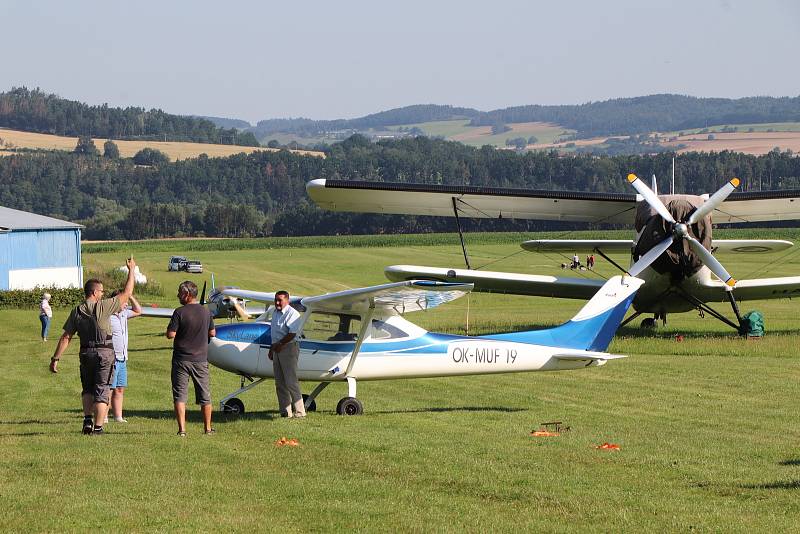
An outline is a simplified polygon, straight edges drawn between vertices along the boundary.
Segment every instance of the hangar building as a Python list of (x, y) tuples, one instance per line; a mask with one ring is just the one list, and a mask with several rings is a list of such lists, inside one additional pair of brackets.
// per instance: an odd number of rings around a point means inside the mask
[(70, 222), (4, 207), (0, 207), (0, 290), (19, 289), (32, 289), (36, 287), (81, 287), (83, 282), (80, 239), (83, 226)]

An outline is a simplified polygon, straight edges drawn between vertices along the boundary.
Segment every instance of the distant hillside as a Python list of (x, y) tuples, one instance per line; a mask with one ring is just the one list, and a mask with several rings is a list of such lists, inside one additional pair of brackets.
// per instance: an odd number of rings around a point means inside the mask
[(483, 113), (473, 119), (471, 125), (476, 126), (537, 121), (554, 123), (577, 131), (576, 137), (581, 138), (608, 135), (630, 135), (655, 131), (671, 131), (707, 127), (708, 125), (800, 121), (800, 97), (752, 97), (737, 99), (711, 98), (700, 98), (678, 95), (663, 94), (631, 98), (624, 98), (579, 105), (553, 106), (519, 106)]
[(469, 127), (491, 127), (494, 134), (509, 131), (508, 124), (546, 123), (564, 130), (573, 130), (572, 138), (579, 139), (599, 136), (632, 135), (657, 131), (665, 132), (707, 127), (713, 125), (732, 125), (799, 121), (800, 117), (800, 97), (751, 97), (738, 99), (702, 98), (679, 95), (663, 94), (630, 98), (625, 98), (575, 105), (547, 106), (534, 105), (513, 107), (486, 112), (481, 112), (473, 109), (439, 105), (422, 105), (399, 108), (354, 119), (321, 121), (309, 119), (273, 119), (259, 122), (251, 131), (262, 141), (267, 135), (288, 134), (309, 138), (330, 137), (329, 132), (347, 134), (372, 130), (387, 130), (397, 126), (461, 119), (470, 119)]
[(252, 128), (252, 125), (248, 122), (244, 120), (209, 116), (198, 116), (194, 115), (191, 117), (207, 120), (211, 122), (218, 127), (223, 128), (228, 128), (245, 129)]
[(367, 129), (435, 121), (462, 119), (471, 119), (478, 116), (480, 112), (470, 108), (463, 108), (446, 105), (429, 105), (414, 105), (381, 112), (354, 119), (322, 120), (314, 120), (305, 118), (287, 119), (272, 119), (259, 121), (256, 126), (250, 130), (260, 139), (275, 133), (288, 133), (311, 137), (327, 132), (350, 130), (358, 131)]
[(91, 106), (81, 102), (64, 99), (54, 94), (47, 94), (39, 89), (30, 90), (22, 86), (0, 94), (0, 126), (18, 130), (66, 136), (81, 136), (86, 135), (96, 138), (140, 140), (183, 141), (248, 146), (260, 146), (252, 133), (240, 131), (234, 128), (226, 129), (218, 128), (209, 120), (169, 114), (159, 109), (146, 110), (138, 107), (114, 108), (107, 105)]

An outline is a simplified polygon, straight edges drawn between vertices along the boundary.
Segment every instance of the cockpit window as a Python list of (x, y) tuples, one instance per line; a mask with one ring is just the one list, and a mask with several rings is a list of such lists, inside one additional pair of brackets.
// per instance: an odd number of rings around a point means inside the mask
[(371, 324), (372, 328), (371, 339), (380, 339), (380, 340), (401, 338), (409, 335), (397, 327), (380, 320), (374, 319)]
[(359, 316), (355, 315), (318, 312), (312, 312), (305, 324), (303, 331), (303, 337), (307, 339), (329, 341), (353, 341), (357, 339), (361, 326), (361, 321)]

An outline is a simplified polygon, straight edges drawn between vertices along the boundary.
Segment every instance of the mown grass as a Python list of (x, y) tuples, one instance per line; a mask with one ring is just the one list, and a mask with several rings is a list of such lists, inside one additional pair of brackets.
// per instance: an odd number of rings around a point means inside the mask
[[(276, 531), (363, 530), (732, 531), (791, 531), (800, 528), (800, 435), (796, 405), (800, 390), (797, 307), (793, 300), (755, 303), (766, 316), (767, 337), (760, 341), (743, 341), (712, 319), (699, 320), (693, 313), (670, 316), (669, 326), (647, 335), (632, 327), (621, 330), (610, 350), (631, 356), (600, 368), (569, 372), (360, 383), (359, 392), (367, 413), (357, 418), (335, 416), (334, 406), (347, 390), (334, 384), (318, 398), (319, 411), (300, 423), (276, 418), (271, 383), (241, 396), (249, 412), (240, 419), (215, 418), (218, 435), (202, 437), (194, 406), (187, 439), (174, 436), (169, 385), (169, 343), (162, 336), (164, 320), (137, 319), (131, 322), (130, 387), (125, 400), (129, 425), (109, 425), (110, 434), (97, 439), (80, 436), (79, 391), (76, 350), (72, 346), (55, 376), (45, 370), (54, 345), (39, 343), (36, 311), (0, 311), (4, 334), (0, 339), (0, 501), (0, 527), (4, 531), (61, 531), (94, 529)], [(441, 266), (462, 264), (457, 240), (449, 244), (205, 251), (200, 258), (218, 281), (255, 289), (285, 288), (304, 294), (382, 282), (384, 265), (415, 262)], [(432, 311), (407, 316), (425, 327), (462, 332), (469, 312), (470, 332), (558, 323), (574, 315), (580, 301), (475, 295)], [(475, 263), (499, 260), (493, 267), (523, 272), (560, 273), (554, 257), (516, 252), (518, 245), (501, 241), (471, 246)], [(169, 290), (190, 274), (166, 273), (167, 251), (143, 249), (136, 253), (144, 272)], [(552, 419), (564, 421), (572, 429), (559, 438), (531, 438), (528, 431)], [(721, 259), (734, 273), (756, 269), (771, 257), (730, 255)], [(238, 387), (238, 378), (215, 369), (211, 374), (214, 400)], [(85, 252), (85, 263), (106, 269), (122, 261), (124, 248), (112, 253)], [(769, 276), (799, 273), (797, 255), (783, 258)], [(276, 448), (272, 443), (281, 436), (299, 438), (300, 448)], [(592, 447), (605, 441), (620, 444), (621, 451), (599, 451)], [(614, 270), (601, 260), (597, 275), (609, 276)], [(58, 327), (68, 310), (56, 309), (54, 326)]]

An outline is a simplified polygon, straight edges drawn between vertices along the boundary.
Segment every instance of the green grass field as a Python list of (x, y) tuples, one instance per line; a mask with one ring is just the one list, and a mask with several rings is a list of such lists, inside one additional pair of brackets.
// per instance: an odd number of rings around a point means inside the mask
[[(331, 385), (318, 399), (319, 410), (303, 421), (277, 419), (272, 383), (242, 395), (248, 414), (235, 420), (215, 414), (216, 436), (203, 437), (196, 407), (191, 406), (188, 438), (176, 438), (169, 386), (170, 343), (162, 336), (166, 321), (143, 318), (131, 321), (131, 356), (126, 407), (127, 425), (110, 423), (106, 437), (80, 436), (78, 361), (75, 345), (64, 356), (57, 376), (46, 371), (55, 342), (40, 343), (36, 310), (0, 310), (3, 335), (0, 341), (0, 529), (5, 532), (29, 531), (130, 530), (319, 531), (323, 530), (438, 531), (795, 531), (800, 527), (800, 433), (797, 404), (800, 393), (800, 327), (797, 301), (777, 300), (743, 304), (743, 310), (758, 309), (765, 313), (768, 335), (761, 341), (743, 341), (718, 322), (692, 313), (670, 316), (669, 326), (645, 335), (636, 328), (622, 328), (609, 350), (631, 357), (581, 371), (360, 383), (359, 392), (366, 414), (352, 419), (335, 416), (335, 404), (347, 391), (343, 385)], [(214, 250), (212, 241), (193, 253), (220, 283), (265, 290), (284, 288), (301, 295), (384, 282), (383, 266), (400, 262), (460, 267), (463, 261), (456, 235), (430, 244), (415, 236), (346, 248), (328, 240), (324, 249), (313, 239), (283, 249), (280, 240), (259, 241), (221, 241), (223, 250)], [(459, 332), (477, 333), (562, 322), (578, 312), (580, 301), (475, 294), (432, 311), (410, 314), (407, 318), (431, 329)], [(133, 250), (143, 272), (169, 289), (188, 276), (200, 282), (210, 276), (167, 273), (166, 259), (189, 241), (108, 245), (105, 252), (85, 247), (85, 267), (109, 268), (121, 264), (127, 250)], [(559, 274), (560, 256), (520, 252), (514, 235), (468, 238), (473, 265), (491, 264), (493, 270)], [(800, 251), (769, 256), (722, 255), (721, 260), (736, 275), (786, 276), (800, 273)], [(215, 401), (238, 387), (238, 377), (214, 369), (211, 386)], [(557, 439), (528, 436), (542, 421), (562, 420), (572, 429)], [(273, 443), (282, 436), (298, 438), (299, 448), (276, 448)], [(620, 444), (620, 451), (595, 450), (604, 441)], [(614, 269), (601, 259), (597, 275), (610, 276)], [(56, 309), (54, 324), (57, 332), (68, 310)], [(767, 237), (797, 236), (797, 232), (774, 230)]]

